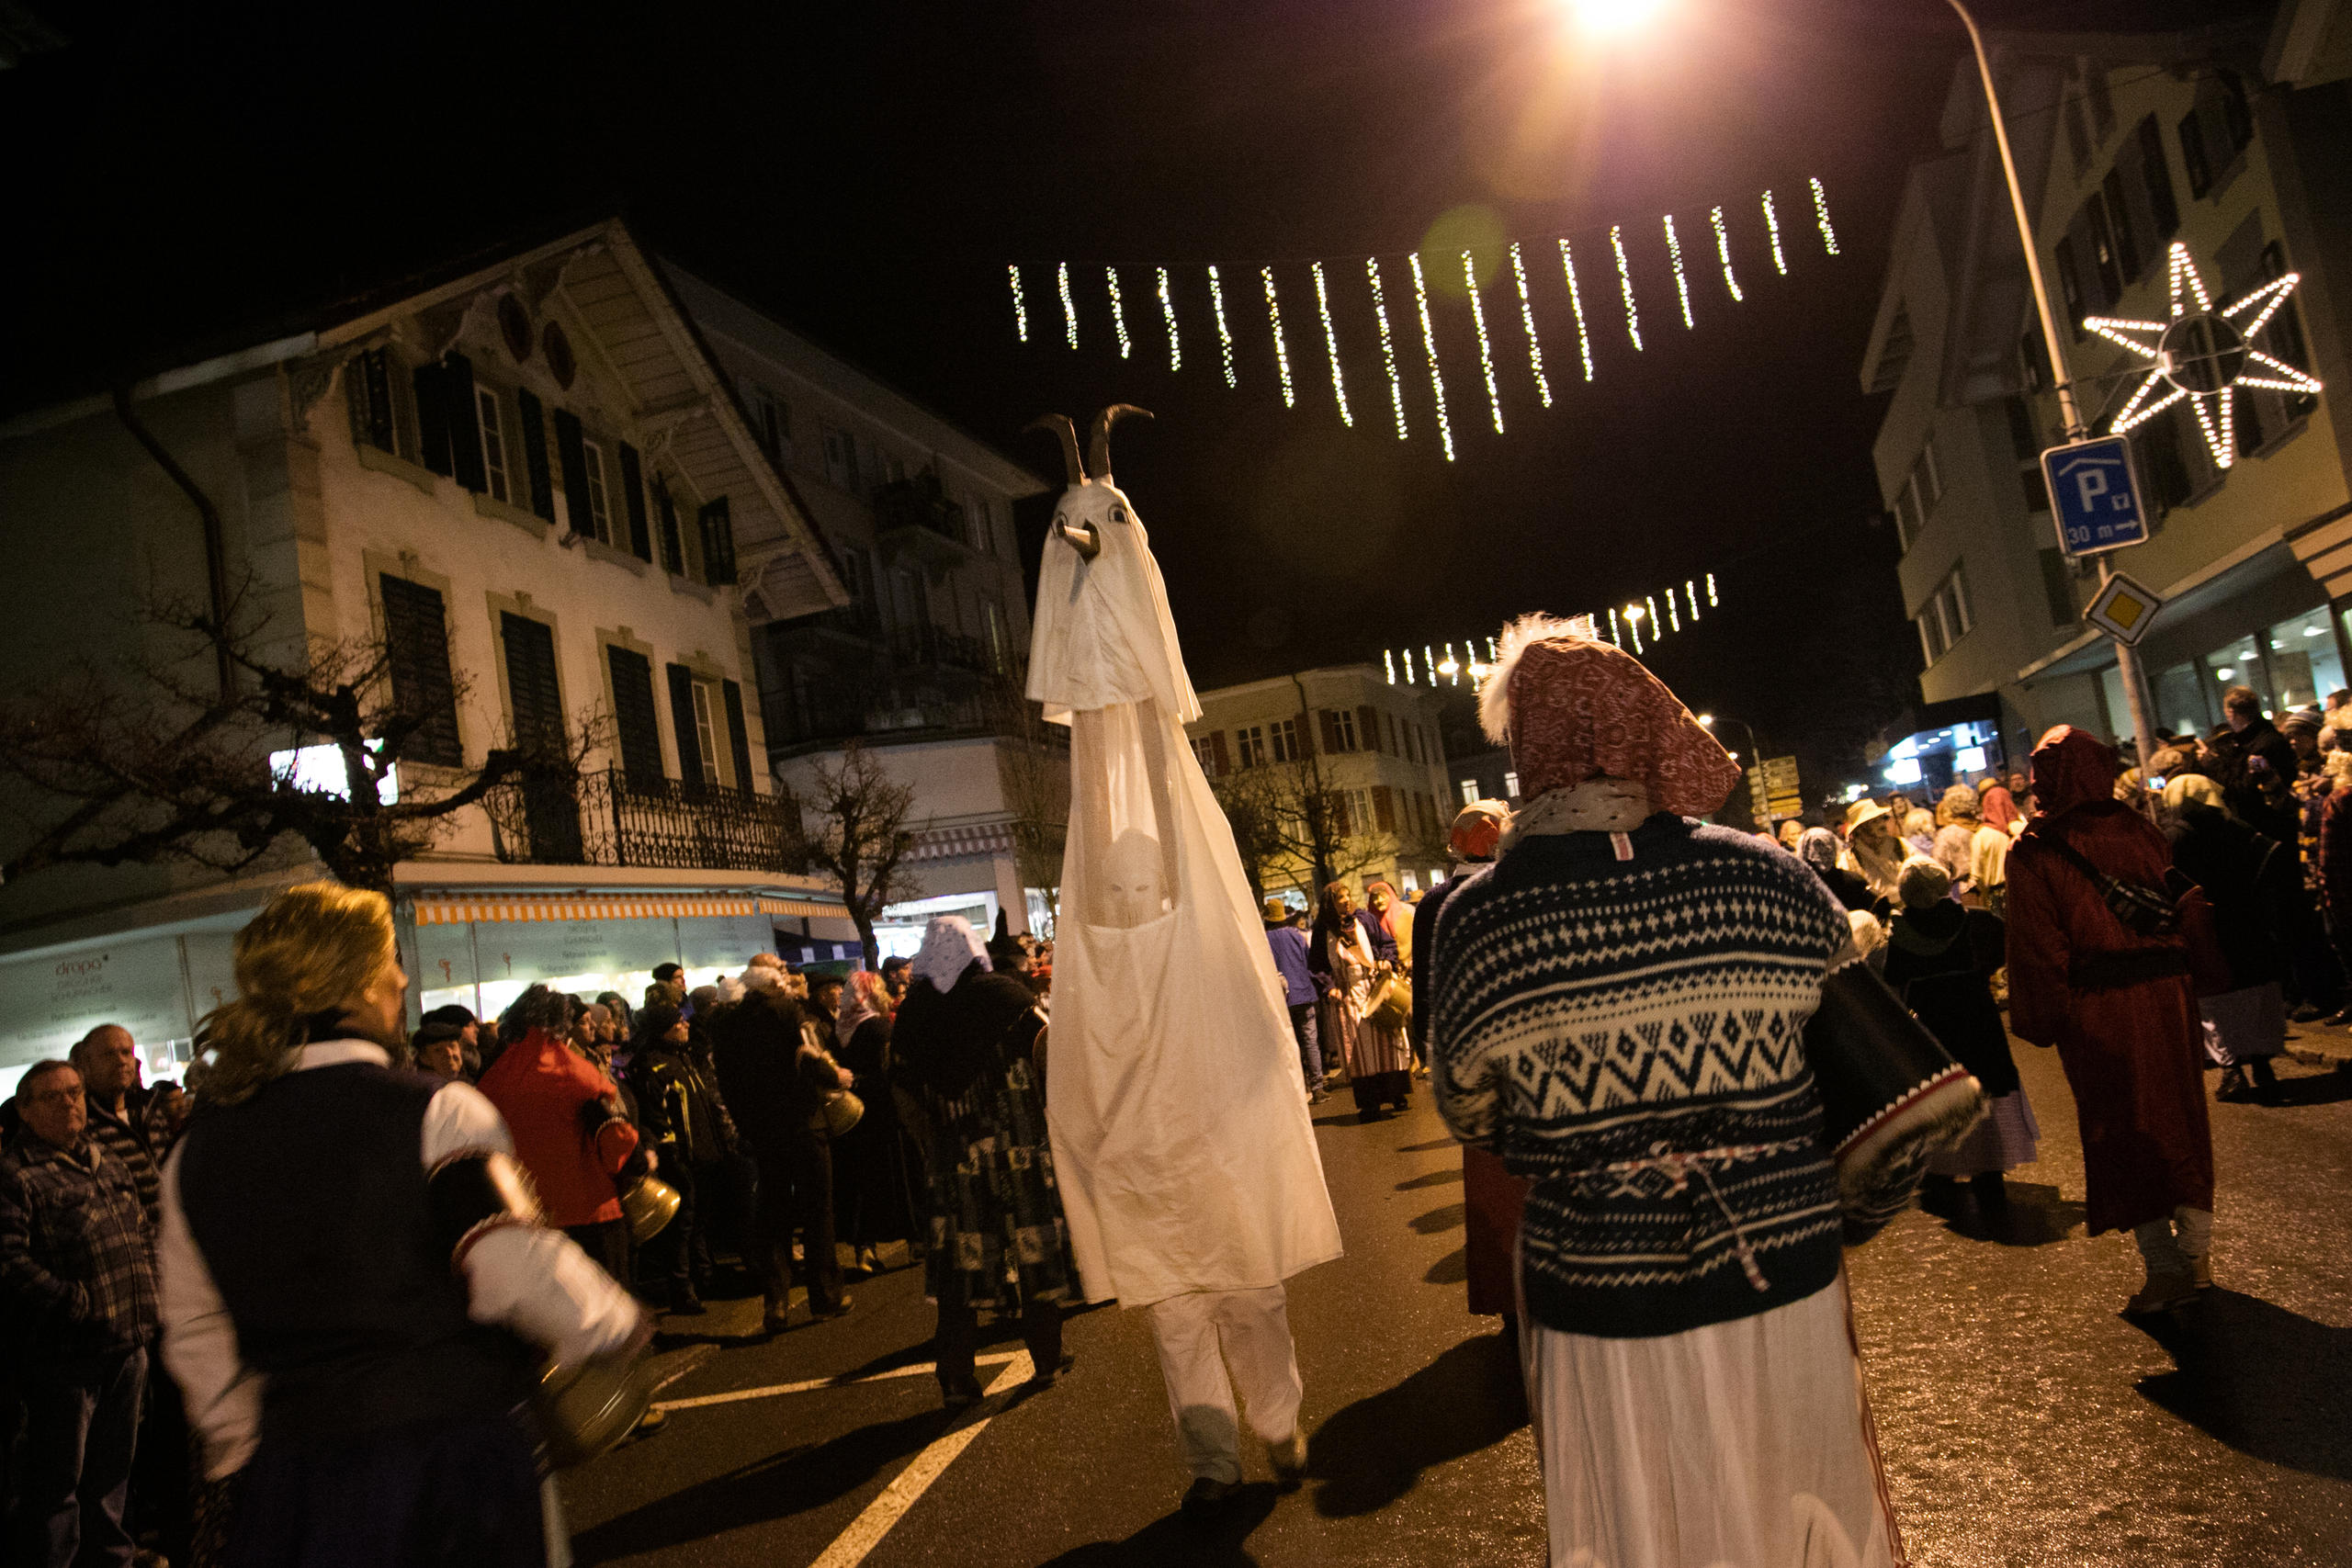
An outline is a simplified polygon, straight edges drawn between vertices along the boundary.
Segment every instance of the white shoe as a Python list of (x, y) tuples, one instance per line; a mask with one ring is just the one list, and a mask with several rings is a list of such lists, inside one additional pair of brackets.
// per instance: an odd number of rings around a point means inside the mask
[(1305, 1474), (1307, 1460), (1307, 1448), (1303, 1434), (1295, 1431), (1287, 1438), (1269, 1445), (1269, 1458), (1278, 1478), (1286, 1482), (1297, 1480)]

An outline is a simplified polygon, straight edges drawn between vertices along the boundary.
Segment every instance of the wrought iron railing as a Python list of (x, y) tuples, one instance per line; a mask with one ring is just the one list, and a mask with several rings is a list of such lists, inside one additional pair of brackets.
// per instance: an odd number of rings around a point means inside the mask
[(633, 784), (621, 769), (610, 769), (570, 776), (550, 772), (493, 793), (488, 803), (498, 858), (514, 863), (650, 867), (659, 869), (772, 872), (788, 869), (789, 840), (778, 799), (717, 784), (692, 786), (666, 779), (654, 785)]

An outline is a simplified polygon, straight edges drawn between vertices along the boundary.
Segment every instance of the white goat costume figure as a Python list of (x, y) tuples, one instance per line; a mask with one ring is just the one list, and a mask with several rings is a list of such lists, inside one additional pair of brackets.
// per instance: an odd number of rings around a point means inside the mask
[(1238, 1480), (1238, 1435), (1224, 1361), (1230, 1361), (1256, 1429), (1283, 1461), (1295, 1438), (1299, 1391), (1280, 1281), (1342, 1251), (1314, 1138), (1282, 987), (1230, 832), (1182, 728), (1200, 715), (1145, 529), (1108, 471), (1109, 428), (1130, 407), (1113, 405), (1094, 423), (1090, 479), (1068, 418), (1038, 421), (1060, 437), (1070, 480), (1045, 544), (1027, 690), (1051, 721), (1071, 725), (1071, 806), (1057, 938), (1047, 1109), (1057, 1177), (1086, 1296), (1150, 1308), (1182, 1442), (1195, 1476), (1229, 1484)]

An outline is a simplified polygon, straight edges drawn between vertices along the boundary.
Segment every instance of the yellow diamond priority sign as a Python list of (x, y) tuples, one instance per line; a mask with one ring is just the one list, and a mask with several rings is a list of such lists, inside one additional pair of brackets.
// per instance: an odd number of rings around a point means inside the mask
[(2102, 586), (2084, 615), (2088, 623), (2127, 646), (2135, 645), (2148, 630), (2163, 603), (2160, 597), (2122, 573), (2116, 573)]

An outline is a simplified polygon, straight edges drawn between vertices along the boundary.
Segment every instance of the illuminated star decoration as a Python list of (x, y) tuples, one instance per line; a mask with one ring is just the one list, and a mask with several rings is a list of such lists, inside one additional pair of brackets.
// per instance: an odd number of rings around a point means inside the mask
[[(2284, 274), (2218, 312), (2185, 244), (2175, 241), (2169, 251), (2170, 321), (2150, 321), (2096, 317), (2085, 319), (2084, 327), (2150, 361), (2148, 374), (2110, 423), (2110, 434), (2122, 434), (2183, 399), (2190, 403), (2217, 469), (2228, 469), (2235, 459), (2232, 390), (2238, 385), (2312, 395), (2324, 389), (2321, 380), (2254, 346), (2253, 339), (2269, 323), (2299, 283), (2299, 273)], [(2193, 390), (2174, 380), (2175, 361), (2162, 348), (2166, 331), (2190, 312), (2185, 307), (2193, 300), (2197, 315), (2216, 315), (2234, 328), (2243, 341), (2245, 371), (2209, 390)], [(2151, 400), (2160, 387), (2170, 389)]]

